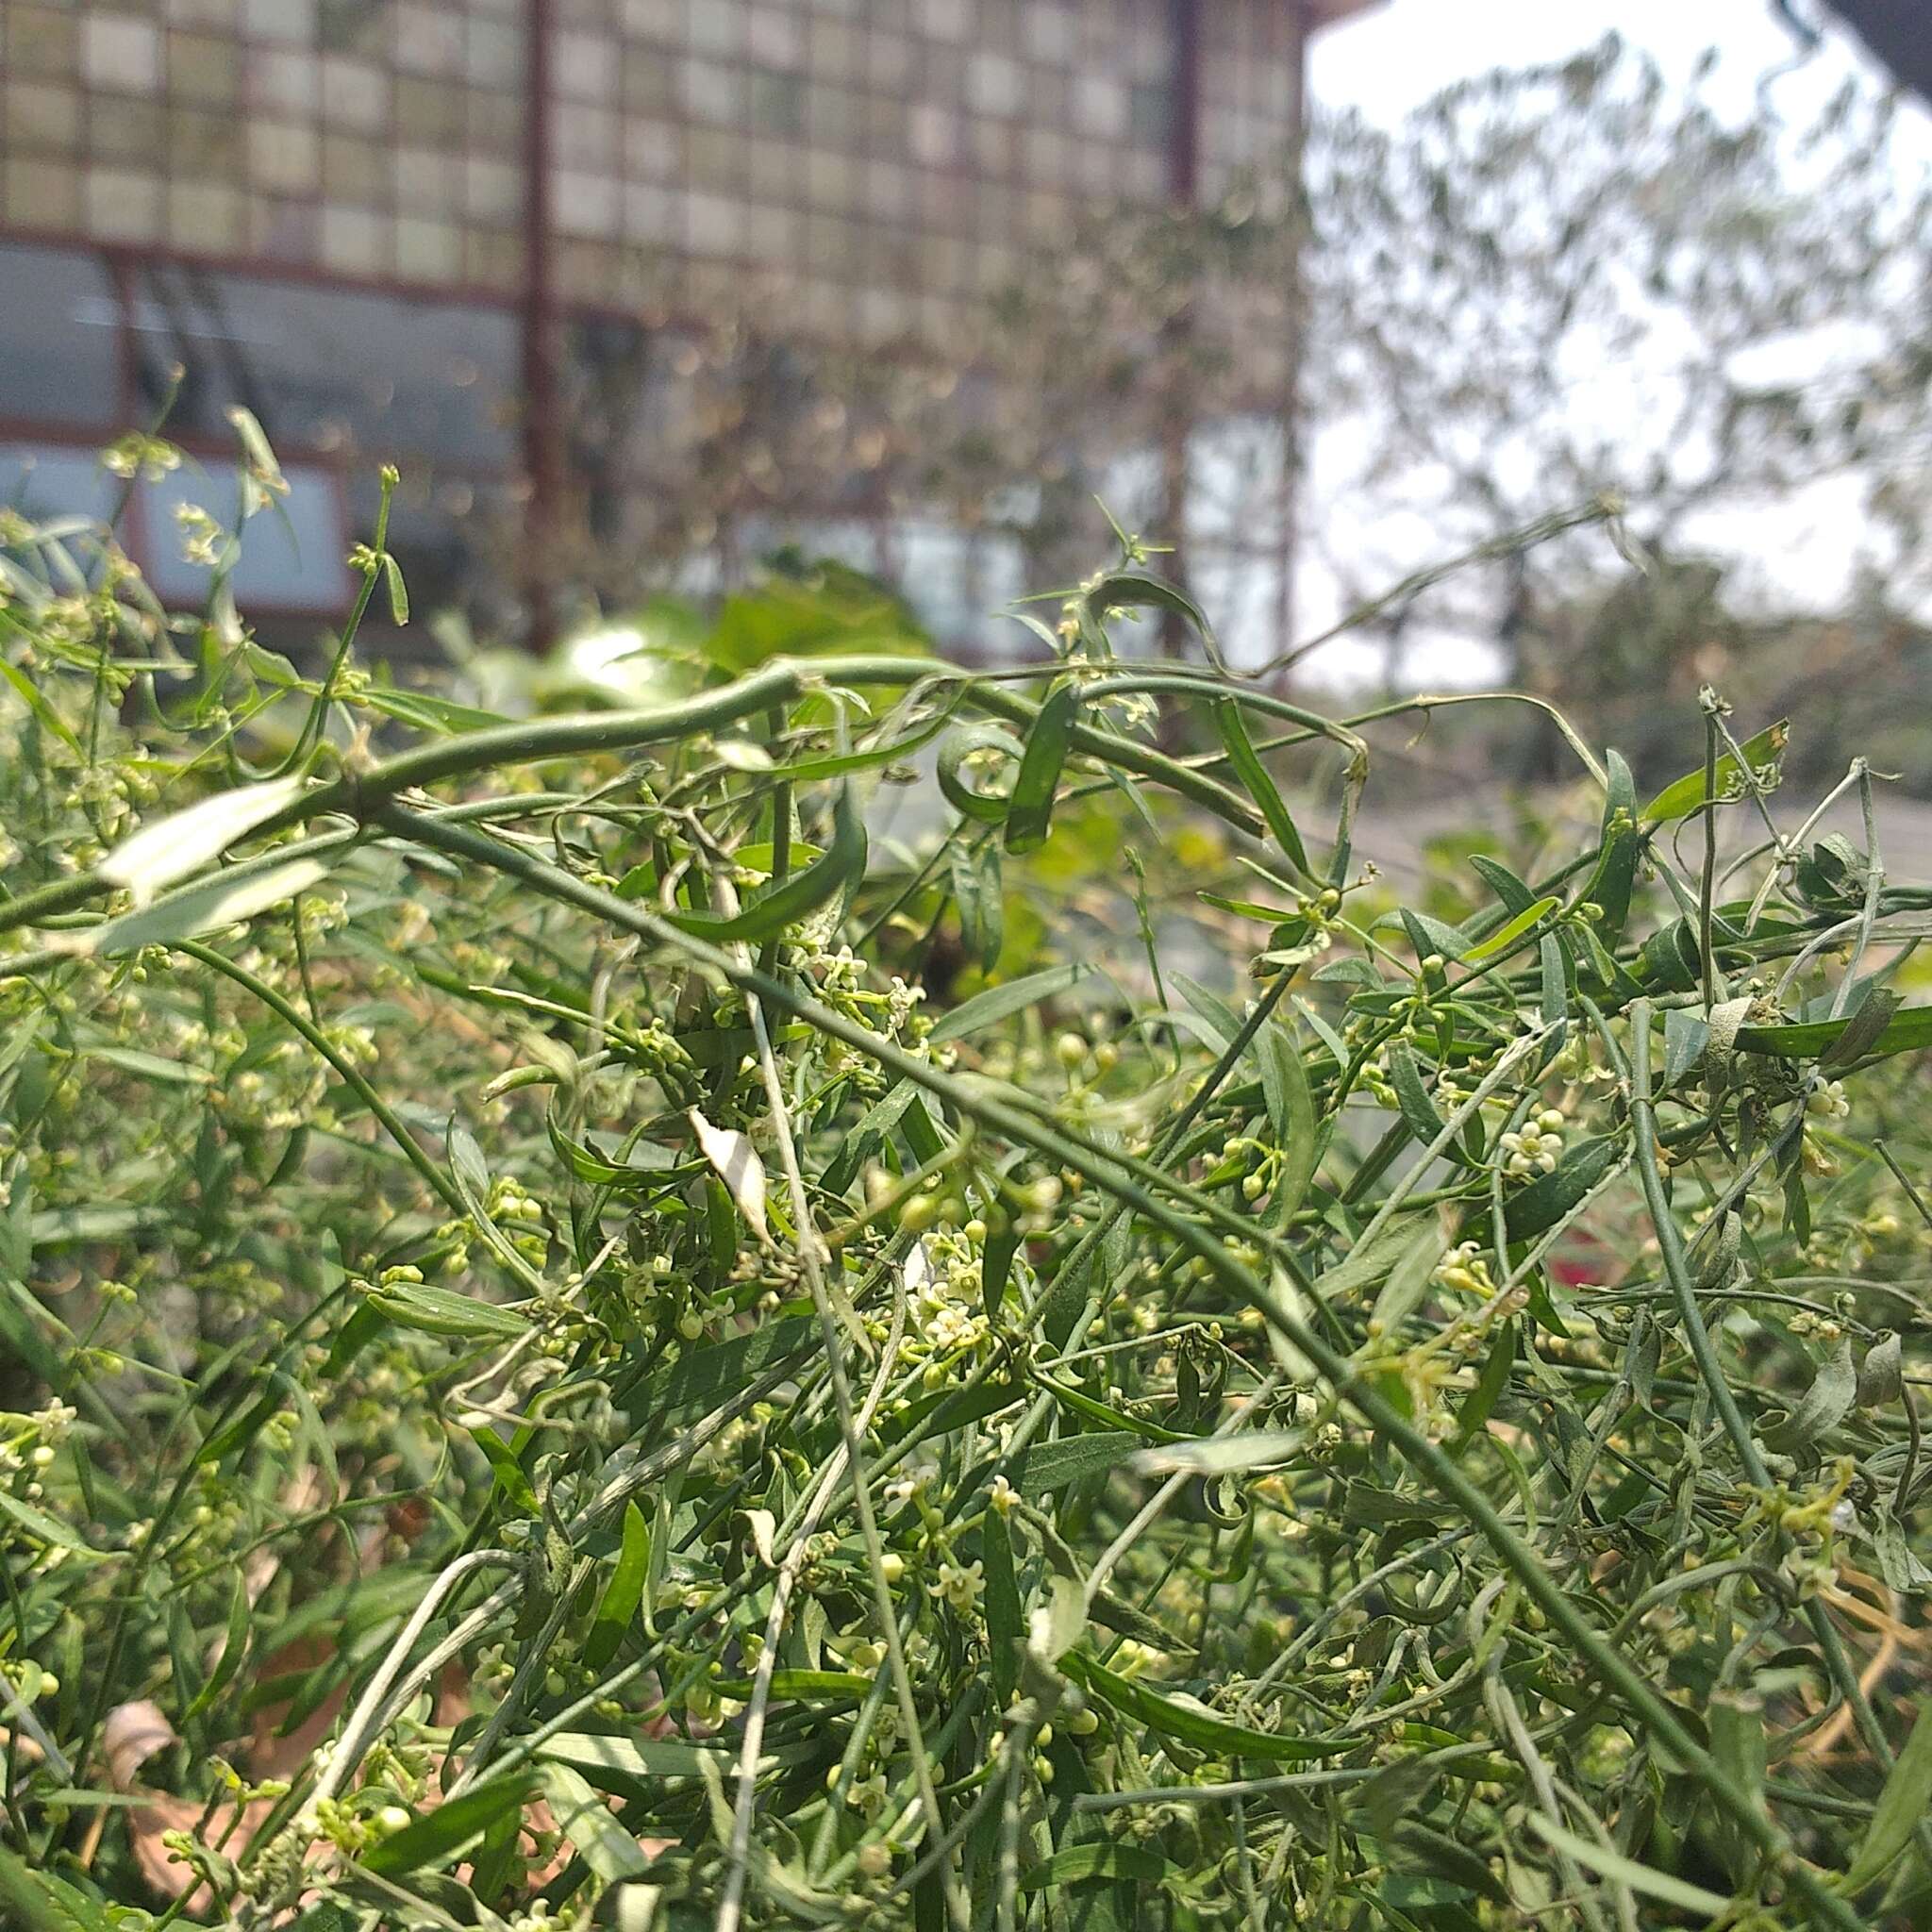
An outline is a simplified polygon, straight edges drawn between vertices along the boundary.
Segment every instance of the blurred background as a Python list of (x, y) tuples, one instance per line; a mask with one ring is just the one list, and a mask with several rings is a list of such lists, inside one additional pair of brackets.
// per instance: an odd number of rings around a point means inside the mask
[[(1239, 663), (1328, 692), (1512, 682), (1588, 711), (1592, 729), (1664, 777), (1698, 754), (1697, 685), (1718, 683), (1749, 722), (1801, 717), (1791, 757), (1838, 776), (1848, 745), (1932, 790), (1926, 511), (1932, 500), (1932, 27), (1921, 0), (0, 0), (0, 500), (36, 515), (108, 511), (119, 487), (96, 455), (120, 429), (158, 420), (190, 460), (136, 491), (122, 539), (165, 597), (192, 608), (208, 575), (183, 550), (181, 507), (225, 507), (235, 405), (263, 424), (291, 482), (283, 517), (252, 527), (236, 589), (264, 638), (305, 657), (350, 599), (346, 550), (369, 534), (382, 462), (402, 471), (391, 538), (419, 613), (453, 616), (474, 639), (537, 649), (830, 558), (888, 584), (940, 648), (976, 662), (1039, 651), (1004, 606), (1076, 579), (1109, 554), (1107, 512), (1159, 542)], [(1559, 746), (1517, 724), (1456, 722), (1412, 754), (1419, 788), (1554, 776)], [(432, 649), (421, 624), (375, 641), (399, 659)], [(1438, 583), (1430, 566), (1474, 549), (1475, 565)], [(1150, 625), (1136, 648), (1181, 648)]]

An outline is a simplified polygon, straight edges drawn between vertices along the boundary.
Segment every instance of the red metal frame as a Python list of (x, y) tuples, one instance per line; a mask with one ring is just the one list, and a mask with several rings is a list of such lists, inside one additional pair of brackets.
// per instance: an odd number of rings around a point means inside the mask
[(522, 401), (525, 458), (530, 495), (524, 575), (530, 606), (530, 646), (544, 651), (554, 642), (558, 620), (552, 576), (551, 553), (559, 526), (565, 471), (558, 369), (560, 319), (557, 302), (555, 236), (552, 219), (553, 85), (554, 21), (551, 0), (528, 0), (525, 177), (525, 285), (522, 308)]

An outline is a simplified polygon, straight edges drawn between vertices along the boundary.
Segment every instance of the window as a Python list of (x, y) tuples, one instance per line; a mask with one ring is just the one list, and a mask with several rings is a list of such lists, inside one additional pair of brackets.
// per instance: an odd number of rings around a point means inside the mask
[(0, 423), (107, 431), (117, 427), (118, 362), (115, 303), (111, 282), (100, 260), (87, 254), (35, 246), (0, 243)]

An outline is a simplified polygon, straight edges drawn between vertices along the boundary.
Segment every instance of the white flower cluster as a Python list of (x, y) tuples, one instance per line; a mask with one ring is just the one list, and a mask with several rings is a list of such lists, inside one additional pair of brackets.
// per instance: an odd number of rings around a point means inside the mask
[(1806, 1111), (1816, 1119), (1836, 1120), (1847, 1117), (1851, 1109), (1841, 1080), (1829, 1080), (1815, 1086), (1806, 1097)]
[(1512, 1177), (1525, 1177), (1536, 1174), (1555, 1172), (1561, 1155), (1563, 1130), (1568, 1122), (1560, 1108), (1548, 1108), (1531, 1117), (1520, 1130), (1502, 1134), (1498, 1142), (1507, 1156), (1504, 1173)]
[(1479, 1243), (1472, 1240), (1462, 1241), (1446, 1254), (1434, 1271), (1434, 1278), (1440, 1285), (1488, 1299), (1495, 1294), (1495, 1287)]

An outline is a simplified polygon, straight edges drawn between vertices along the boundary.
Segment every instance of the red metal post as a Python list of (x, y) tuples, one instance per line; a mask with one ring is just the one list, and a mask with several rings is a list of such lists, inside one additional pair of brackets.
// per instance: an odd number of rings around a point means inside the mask
[[(1162, 328), (1164, 391), (1159, 400), (1161, 477), (1160, 526), (1153, 535), (1172, 547), (1166, 567), (1176, 580), (1186, 582), (1186, 542), (1191, 441), (1193, 425), (1191, 390), (1191, 314), (1184, 302)], [(1170, 63), (1169, 196), (1177, 215), (1196, 208), (1199, 195), (1202, 30), (1199, 0), (1169, 0)], [(1162, 647), (1168, 655), (1182, 655), (1189, 645), (1186, 626), (1171, 612), (1162, 617)]]
[(1170, 198), (1180, 208), (1192, 208), (1198, 197), (1201, 83), (1201, 31), (1200, 0), (1169, 0), (1172, 111), (1169, 132), (1168, 180)]
[(1295, 0), (1291, 16), (1291, 89), (1289, 128), (1291, 251), (1289, 264), (1289, 306), (1281, 425), (1282, 451), (1280, 526), (1280, 582), (1276, 618), (1276, 655), (1287, 653), (1294, 645), (1297, 616), (1295, 577), (1299, 559), (1298, 514), (1303, 450), (1303, 400), (1301, 392), (1307, 315), (1307, 296), (1303, 257), (1307, 240), (1307, 205), (1304, 169), (1307, 123), (1307, 45), (1314, 21), (1307, 0)]
[(565, 471), (558, 366), (561, 324), (557, 286), (553, 212), (553, 0), (527, 0), (528, 54), (525, 136), (525, 283), (522, 306), (523, 450), (528, 489), (524, 572), (530, 614), (528, 642), (532, 650), (544, 651), (554, 642), (558, 626), (558, 575)]

